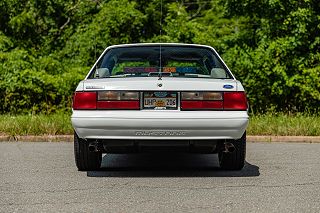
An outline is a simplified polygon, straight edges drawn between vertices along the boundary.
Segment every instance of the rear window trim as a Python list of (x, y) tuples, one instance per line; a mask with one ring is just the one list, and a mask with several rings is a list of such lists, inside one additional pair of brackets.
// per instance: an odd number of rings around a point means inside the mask
[[(208, 76), (208, 77), (197, 77), (195, 78), (206, 79), (231, 79), (236, 80), (236, 79), (220, 56), (215, 50), (215, 49), (209, 46), (201, 45), (175, 44), (143, 44), (139, 45), (135, 44), (130, 44), (132, 45), (117, 45), (111, 46), (105, 49), (105, 50), (96, 61), (94, 65), (86, 77), (86, 79), (95, 79), (124, 78), (124, 79), (127, 77), (109, 77), (97, 78), (93, 77), (95, 73), (97, 65), (101, 63), (106, 54), (110, 51), (115, 49), (128, 48), (150, 47), (168, 47), (187, 48), (193, 48), (206, 49), (210, 51), (215, 57), (223, 67), (226, 73), (229, 77), (230, 78), (213, 78)], [(192, 77), (172, 77), (175, 78), (194, 78)]]

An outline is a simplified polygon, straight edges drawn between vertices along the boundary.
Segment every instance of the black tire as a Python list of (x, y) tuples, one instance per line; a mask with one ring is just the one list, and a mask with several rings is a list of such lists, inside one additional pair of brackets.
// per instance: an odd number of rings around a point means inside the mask
[(79, 138), (77, 134), (74, 131), (74, 148), (75, 162), (77, 167), (79, 171), (86, 171), (99, 170), (101, 165), (102, 157), (102, 153), (98, 152), (90, 152), (88, 149), (88, 141), (83, 139)]
[(234, 146), (236, 150), (231, 153), (228, 153), (221, 151), (220, 150), (218, 154), (220, 166), (223, 170), (241, 170), (244, 166), (245, 162), (246, 150), (246, 131), (241, 138), (236, 140), (230, 141)]

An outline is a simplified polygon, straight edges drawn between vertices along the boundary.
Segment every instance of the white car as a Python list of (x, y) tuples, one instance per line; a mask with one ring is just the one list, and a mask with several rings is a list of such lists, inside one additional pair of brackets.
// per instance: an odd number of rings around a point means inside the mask
[(74, 94), (73, 103), (72, 125), (75, 131), (74, 136), (74, 144), (76, 164), (79, 170), (96, 170), (101, 167), (102, 153), (122, 153), (156, 151), (193, 152), (198, 153), (218, 153), (221, 168), (228, 170), (239, 170), (243, 168), (245, 162), (246, 144), (246, 130), (249, 118), (247, 111), (248, 107), (246, 96), (243, 86), (233, 75), (227, 66), (213, 48), (209, 46), (189, 44), (161, 43), (154, 43), (150, 44), (136, 44), (116, 45), (106, 48), (83, 81), (79, 83)]

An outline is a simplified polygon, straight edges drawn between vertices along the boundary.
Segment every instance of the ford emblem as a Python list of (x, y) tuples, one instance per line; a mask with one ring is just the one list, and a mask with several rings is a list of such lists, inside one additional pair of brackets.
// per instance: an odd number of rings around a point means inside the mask
[(233, 89), (235, 87), (232, 85), (227, 84), (223, 86), (223, 88), (228, 89)]
[(154, 94), (156, 97), (163, 98), (167, 96), (167, 92), (154, 92)]

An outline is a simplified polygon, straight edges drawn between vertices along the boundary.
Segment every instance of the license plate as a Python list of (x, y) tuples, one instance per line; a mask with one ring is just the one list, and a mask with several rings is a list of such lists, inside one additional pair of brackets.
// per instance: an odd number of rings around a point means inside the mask
[(177, 109), (177, 93), (175, 92), (144, 92), (143, 105), (144, 108), (149, 109)]

